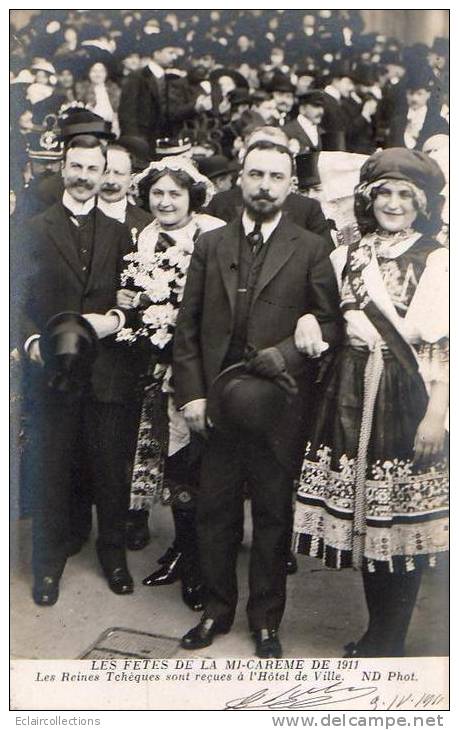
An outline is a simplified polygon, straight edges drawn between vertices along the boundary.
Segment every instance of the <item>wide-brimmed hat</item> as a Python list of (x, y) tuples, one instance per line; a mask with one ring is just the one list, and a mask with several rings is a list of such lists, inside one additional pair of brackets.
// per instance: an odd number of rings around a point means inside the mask
[(76, 395), (80, 394), (89, 384), (92, 373), (92, 367), (98, 352), (98, 340), (96, 332), (89, 322), (81, 314), (74, 312), (61, 312), (53, 317), (48, 321), (40, 338), (40, 352), (44, 362), (44, 368), (47, 379), (48, 387), (55, 391)]
[(262, 440), (273, 436), (277, 424), (289, 402), (287, 392), (273, 381), (247, 372), (245, 362), (240, 362), (223, 370), (213, 382), (209, 391), (207, 401), (207, 416), (211, 425), (216, 430), (229, 436), (242, 433), (248, 434)]

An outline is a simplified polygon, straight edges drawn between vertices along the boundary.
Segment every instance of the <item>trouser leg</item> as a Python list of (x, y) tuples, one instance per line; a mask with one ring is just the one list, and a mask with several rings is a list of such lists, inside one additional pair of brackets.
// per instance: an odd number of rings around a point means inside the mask
[(202, 459), (201, 480), (197, 501), (197, 530), (200, 562), (204, 581), (208, 596), (206, 615), (212, 618), (232, 621), (236, 609), (238, 594), (236, 569), (239, 540), (238, 534), (243, 496), (242, 486), (244, 477), (243, 462), (241, 458), (242, 445), (226, 438), (216, 433), (212, 433)]
[(281, 621), (285, 606), (286, 592), (286, 564), (290, 546), (292, 511), (292, 478), (278, 462), (268, 447), (263, 445), (253, 444), (248, 450), (248, 460), (247, 467), (251, 484), (253, 533), (249, 572), (249, 599), (247, 608), (250, 630), (265, 628), (277, 629)]
[(131, 430), (125, 426), (133, 416), (131, 407), (123, 404), (101, 403), (92, 401), (87, 403), (85, 415), (87, 449), (90, 455), (91, 469), (98, 522), (98, 532), (97, 547), (99, 552), (121, 554), (125, 552), (126, 531), (125, 527), (130, 495), (130, 487), (127, 475), (126, 464), (132, 449), (131, 439)]
[(56, 396), (50, 392), (34, 409), (34, 426), (33, 437), (35, 441), (32, 506), (33, 526), (33, 568), (35, 576), (53, 575), (58, 576), (62, 574), (67, 558), (67, 544), (70, 527), (70, 504), (72, 485), (71, 465), (77, 443), (83, 404), (79, 401), (69, 402), (64, 398)]

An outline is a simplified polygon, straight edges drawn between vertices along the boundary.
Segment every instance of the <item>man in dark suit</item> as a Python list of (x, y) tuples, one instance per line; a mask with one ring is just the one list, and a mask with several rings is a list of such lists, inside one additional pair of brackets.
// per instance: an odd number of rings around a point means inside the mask
[(319, 91), (311, 91), (299, 97), (299, 113), (296, 119), (286, 124), (284, 130), (289, 139), (296, 139), (299, 144), (299, 148), (298, 152), (301, 154), (313, 151), (318, 151), (322, 150), (321, 137), (322, 130), (320, 126), (324, 112), (325, 102), (323, 93)]
[[(291, 183), (293, 161), (288, 148), (261, 140), (247, 149), (240, 182), (245, 206), (242, 216), (223, 228), (203, 235), (197, 242), (190, 265), (186, 287), (176, 329), (173, 366), (176, 402), (191, 429), (208, 437), (203, 460), (197, 510), (197, 527), (201, 562), (208, 599), (201, 623), (181, 639), (183, 648), (194, 650), (210, 645), (215, 635), (230, 630), (237, 604), (236, 568), (239, 524), (244, 482), (250, 482), (253, 520), (253, 535), (250, 568), (249, 626), (255, 637), (258, 657), (282, 656), (282, 650), (277, 634), (285, 606), (286, 562), (291, 534), (292, 485), (301, 463), (308, 396), (313, 379), (311, 361), (296, 350), (293, 337), (297, 320), (304, 312), (315, 314), (329, 343), (337, 336), (338, 296), (326, 246), (321, 238), (296, 226), (281, 211)], [(206, 399), (213, 382), (222, 370), (244, 359), (250, 351), (250, 372), (266, 377), (286, 377), (299, 393), (278, 417), (276, 447), (270, 449), (262, 438), (241, 436), (229, 437), (206, 427)], [(322, 336), (316, 320), (311, 317), (311, 355), (321, 352)]]
[[(296, 193), (290, 192), (287, 196), (282, 207), (284, 213), (297, 225), (323, 237), (330, 251), (334, 249), (327, 222), (324, 216), (319, 202), (315, 200)], [(243, 198), (240, 186), (236, 185), (231, 190), (215, 194), (206, 210), (209, 214), (229, 222), (241, 215), (243, 206)], [(287, 134), (279, 128), (266, 125), (254, 130), (244, 141), (245, 149), (260, 140), (267, 140), (287, 146), (288, 142)]]
[(101, 185), (98, 200), (98, 208), (107, 216), (127, 225), (130, 231), (135, 227), (138, 235), (153, 220), (153, 216), (138, 206), (131, 204), (127, 196), (131, 184), (132, 168), (131, 156), (128, 150), (120, 144), (111, 143), (107, 149), (107, 165)]
[(410, 149), (421, 150), (426, 140), (437, 134), (449, 134), (449, 124), (440, 114), (435, 106), (431, 106), (431, 96), (437, 82), (430, 70), (422, 68), (411, 73), (406, 80), (406, 94), (407, 110), (396, 112), (391, 120), (386, 147), (406, 147)]
[[(78, 450), (90, 470), (98, 516), (98, 557), (111, 590), (119, 594), (132, 593), (133, 582), (127, 568), (125, 554), (125, 523), (129, 497), (129, 488), (126, 477), (126, 461), (132, 450), (133, 425), (139, 409), (136, 394), (143, 365), (137, 351), (115, 341), (114, 334), (132, 319), (132, 311), (114, 309), (124, 255), (131, 250), (131, 238), (125, 226), (105, 216), (94, 204), (105, 166), (104, 149), (96, 138), (86, 135), (73, 138), (66, 149), (62, 173), (65, 191), (61, 200), (32, 220), (25, 249), (28, 259), (24, 264), (21, 291), (23, 306), (21, 346), (28, 359), (27, 388), (34, 401), (33, 414), (36, 463), (34, 472), (33, 541), (34, 601), (40, 605), (52, 605), (58, 600), (60, 579), (68, 556), (71, 533), (74, 453)], [(100, 341), (89, 388), (77, 395), (59, 393), (48, 387), (40, 346), (42, 333), (49, 319), (58, 313), (70, 311), (82, 314), (94, 328)]]
[(183, 122), (194, 115), (196, 99), (192, 90), (185, 79), (167, 74), (179, 56), (176, 49), (177, 41), (172, 32), (163, 30), (159, 33), (150, 35), (146, 41), (152, 54), (150, 63), (141, 70), (131, 73), (123, 86), (118, 113), (121, 132), (122, 135), (139, 136), (149, 142), (151, 154), (155, 153), (156, 139), (162, 137), (173, 137), (179, 135)]

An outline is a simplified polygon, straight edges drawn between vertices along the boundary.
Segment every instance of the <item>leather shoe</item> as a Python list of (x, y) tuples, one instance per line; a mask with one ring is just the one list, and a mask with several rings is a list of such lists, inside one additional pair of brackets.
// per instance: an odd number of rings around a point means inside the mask
[(183, 560), (182, 553), (176, 553), (175, 558), (170, 563), (166, 564), (143, 579), (143, 585), (150, 586), (159, 586), (172, 584), (177, 581), (180, 576), (180, 571)]
[(198, 612), (203, 611), (205, 606), (205, 591), (204, 586), (200, 583), (188, 584), (182, 580), (182, 587), (181, 589), (183, 602), (192, 610)]
[(282, 647), (275, 629), (262, 628), (258, 630), (254, 631), (254, 635), (256, 646), (256, 655), (260, 658), (282, 658)]
[(292, 552), (291, 551), (287, 559), (287, 566), (286, 571), (288, 575), (292, 575), (296, 573), (298, 570), (297, 560), (296, 559)]
[(161, 565), (169, 564), (174, 560), (178, 553), (178, 552), (174, 545), (172, 545), (167, 549), (163, 555), (158, 558), (157, 563)]
[(49, 575), (36, 579), (33, 588), (33, 599), (36, 604), (42, 606), (52, 606), (57, 602), (59, 595), (59, 578), (55, 576)]
[(129, 510), (128, 514), (128, 518), (126, 522), (126, 547), (130, 550), (134, 551), (143, 549), (150, 543), (150, 533), (148, 525), (149, 512), (145, 510)]
[(181, 647), (188, 650), (195, 650), (204, 648), (211, 645), (216, 634), (225, 634), (229, 632), (232, 624), (228, 622), (217, 621), (211, 618), (202, 618), (200, 623), (183, 636), (181, 643)]
[(122, 566), (119, 566), (109, 570), (104, 571), (109, 587), (113, 592), (119, 595), (132, 594), (134, 590), (134, 583), (132, 577), (126, 567)]
[(97, 546), (97, 552), (102, 569), (108, 583), (110, 590), (119, 595), (129, 594), (133, 593), (134, 587), (134, 583), (127, 566), (124, 550), (120, 549), (104, 549)]

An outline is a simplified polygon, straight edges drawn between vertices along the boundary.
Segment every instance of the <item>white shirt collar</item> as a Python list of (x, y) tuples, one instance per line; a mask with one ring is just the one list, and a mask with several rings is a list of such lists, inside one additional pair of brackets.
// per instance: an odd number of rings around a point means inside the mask
[(334, 98), (338, 101), (340, 101), (341, 97), (340, 93), (335, 87), (331, 85), (327, 85), (324, 90), (325, 92)]
[(114, 219), (124, 224), (126, 220), (126, 215), (127, 205), (128, 201), (126, 196), (119, 201), (113, 202), (108, 202), (104, 200), (101, 196), (99, 196), (97, 206), (107, 217)]
[(83, 203), (75, 200), (66, 189), (63, 194), (62, 201), (64, 207), (68, 209), (73, 215), (86, 215), (94, 208), (95, 204), (95, 195), (88, 200)]
[[(266, 243), (278, 225), (282, 216), (282, 211), (278, 211), (278, 212), (274, 218), (261, 224), (261, 234), (262, 234), (264, 243)], [(254, 220), (248, 216), (247, 210), (242, 213), (242, 223), (244, 230), (246, 236), (250, 234), (254, 229), (256, 224)]]
[(165, 73), (163, 68), (157, 63), (153, 60), (152, 60), (148, 63), (148, 67), (154, 76), (158, 79), (160, 79), (164, 77)]
[(416, 121), (422, 125), (424, 122), (427, 112), (427, 106), (423, 106), (417, 109), (409, 109), (407, 115), (407, 119), (412, 121)]
[(299, 124), (310, 139), (313, 145), (317, 147), (319, 139), (318, 129), (317, 125), (313, 124), (308, 118), (301, 114), (298, 114), (297, 119)]

